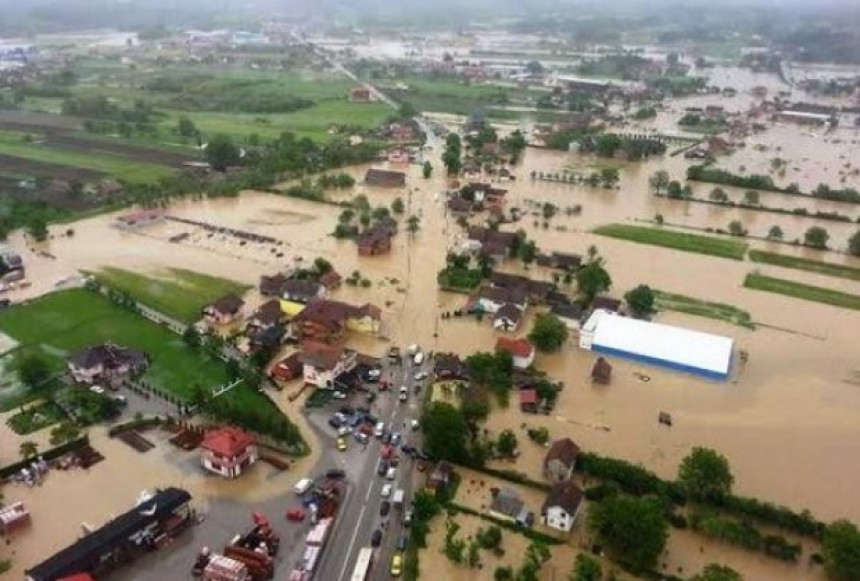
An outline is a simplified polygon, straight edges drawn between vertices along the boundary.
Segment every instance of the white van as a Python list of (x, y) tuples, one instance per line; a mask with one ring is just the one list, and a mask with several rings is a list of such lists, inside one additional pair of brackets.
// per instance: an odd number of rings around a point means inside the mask
[(385, 426), (384, 422), (378, 422), (375, 427), (374, 432), (374, 436), (380, 438), (384, 435), (385, 427)]
[(414, 355), (413, 361), (414, 365), (419, 366), (424, 362), (424, 357), (425, 357), (423, 352), (419, 352)]
[(302, 495), (309, 491), (313, 484), (313, 480), (309, 478), (303, 478), (296, 483), (293, 488), (293, 492), (298, 495)]

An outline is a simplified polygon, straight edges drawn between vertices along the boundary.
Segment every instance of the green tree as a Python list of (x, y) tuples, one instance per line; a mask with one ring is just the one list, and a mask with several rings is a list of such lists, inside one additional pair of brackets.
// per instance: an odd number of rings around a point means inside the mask
[(372, 210), (372, 217), (376, 220), (382, 220), (386, 218), (390, 217), (391, 213), (387, 207), (383, 206), (378, 206)]
[(51, 445), (56, 446), (72, 441), (80, 437), (80, 431), (73, 423), (66, 421), (59, 424), (52, 429), (50, 435), (50, 441)]
[(728, 196), (725, 190), (719, 187), (714, 187), (711, 191), (709, 195), (709, 199), (716, 202), (720, 203), (724, 203), (728, 201)]
[(631, 312), (635, 317), (640, 318), (646, 317), (654, 312), (654, 305), (655, 299), (654, 294), (648, 285), (639, 285), (626, 293), (624, 297)]
[(50, 366), (46, 358), (37, 352), (22, 352), (17, 354), (14, 361), (14, 369), (17, 373), (19, 380), (25, 385), (30, 388), (37, 388), (43, 386), (51, 376)]
[(690, 499), (703, 502), (718, 502), (730, 493), (734, 479), (727, 459), (715, 450), (703, 447), (695, 447), (681, 462), (678, 473), (678, 480)]
[(313, 264), (314, 270), (318, 275), (323, 275), (328, 273), (333, 270), (333, 266), (331, 262), (322, 257), (316, 257)]
[(19, 453), (22, 459), (26, 460), (34, 457), (38, 455), (39, 451), (38, 446), (35, 442), (28, 440), (21, 443), (19, 447)]
[(614, 495), (606, 498), (591, 509), (589, 525), (600, 543), (605, 547), (609, 557), (633, 572), (647, 571), (654, 568), (665, 547), (668, 536), (668, 526), (661, 503), (658, 499), (647, 497), (633, 497), (626, 495)]
[(736, 236), (746, 236), (746, 231), (743, 226), (742, 222), (738, 220), (734, 220), (729, 223), (728, 230), (731, 235)]
[(680, 199), (683, 195), (683, 188), (678, 180), (673, 180), (668, 183), (666, 191), (668, 197), (676, 199)]
[(824, 566), (829, 578), (835, 581), (855, 581), (860, 578), (860, 530), (852, 523), (846, 520), (839, 520), (830, 524), (825, 531), (822, 540), (822, 555), (824, 559)]
[(616, 168), (611, 167), (607, 168), (602, 168), (600, 171), (600, 178), (604, 188), (610, 188), (616, 184), (620, 179), (620, 171)]
[(354, 209), (347, 208), (341, 212), (338, 218), (338, 222), (341, 224), (349, 224), (354, 219), (355, 215)]
[(206, 146), (206, 158), (211, 167), (217, 171), (224, 171), (228, 166), (236, 165), (239, 161), (239, 149), (228, 135), (222, 134), (218, 134), (213, 137)]
[(768, 240), (782, 240), (784, 236), (784, 233), (780, 226), (774, 224), (769, 230), (767, 236)]
[(514, 572), (510, 566), (503, 567), (499, 566), (494, 571), (494, 581), (514, 581)]
[(193, 137), (198, 135), (198, 130), (196, 126), (191, 119), (186, 116), (181, 116), (177, 123), (176, 129), (178, 134), (183, 137)]
[(456, 175), (460, 172), (461, 166), (461, 158), (462, 144), (459, 135), (452, 133), (447, 136), (445, 148), (442, 156), (442, 160), (447, 170), (449, 175)]
[(395, 214), (403, 214), (405, 210), (405, 206), (403, 200), (399, 197), (392, 202), (391, 207), (391, 211)]
[(569, 577), (570, 581), (600, 581), (602, 578), (602, 568), (600, 562), (596, 559), (584, 553), (579, 553), (576, 557), (573, 569)]
[(40, 214), (29, 218), (27, 225), (27, 232), (34, 240), (40, 242), (46, 240), (48, 236), (47, 222)]
[(481, 568), (480, 551), (480, 546), (477, 541), (473, 539), (468, 544), (466, 560), (466, 564), (471, 568)]
[(532, 240), (526, 240), (521, 245), (519, 249), (519, 257), (525, 266), (527, 267), (534, 262), (537, 256), (537, 244)]
[(499, 454), (505, 457), (514, 457), (518, 444), (515, 433), (509, 429), (505, 429), (500, 434), (496, 443), (496, 448)]
[(525, 68), (528, 73), (532, 75), (540, 75), (544, 70), (543, 66), (540, 62), (536, 60), (532, 60), (527, 63)]
[(849, 238), (848, 243), (848, 253), (854, 256), (860, 256), (860, 229)]
[(811, 226), (804, 234), (804, 244), (814, 248), (826, 249), (829, 238), (829, 234), (826, 229), (819, 226)]
[(183, 341), (190, 347), (195, 348), (199, 346), (201, 342), (201, 338), (199, 333), (193, 325), (188, 325), (183, 333)]
[(579, 293), (588, 304), (599, 294), (608, 290), (612, 284), (612, 280), (608, 272), (604, 267), (602, 259), (597, 258), (590, 261), (576, 272), (576, 277)]
[(492, 525), (485, 529), (479, 529), (476, 534), (476, 538), (482, 549), (492, 550), (501, 546), (502, 538), (502, 532), (500, 527)]
[(717, 564), (709, 564), (698, 574), (689, 579), (692, 581), (743, 581), (743, 577), (737, 572), (729, 567)]
[(432, 176), (433, 167), (430, 161), (425, 161), (422, 168), (423, 178), (428, 179)]
[(361, 212), (370, 210), (371, 206), (368, 199), (365, 195), (361, 194), (354, 197), (351, 202), (351, 206), (356, 210)]
[(666, 189), (671, 181), (668, 172), (664, 170), (657, 170), (649, 179), (649, 183), (651, 187), (658, 195), (661, 191)]
[(760, 201), (760, 196), (758, 191), (754, 190), (748, 190), (744, 192), (744, 203), (748, 205), (759, 205)]
[(419, 230), (420, 226), (420, 220), (416, 215), (411, 215), (407, 220), (407, 229), (410, 233), (414, 234)]
[(372, 220), (371, 212), (365, 211), (360, 214), (359, 221), (363, 228), (368, 228)]
[(546, 313), (537, 315), (532, 328), (527, 338), (532, 342), (537, 349), (544, 352), (554, 352), (559, 350), (568, 337), (568, 328), (559, 318), (550, 313)]
[(467, 450), (470, 434), (468, 426), (461, 412), (451, 405), (443, 402), (435, 402), (426, 408), (421, 418), (421, 424), (424, 437), (425, 448), (430, 455), (438, 458), (461, 464), (469, 464), (469, 456)]

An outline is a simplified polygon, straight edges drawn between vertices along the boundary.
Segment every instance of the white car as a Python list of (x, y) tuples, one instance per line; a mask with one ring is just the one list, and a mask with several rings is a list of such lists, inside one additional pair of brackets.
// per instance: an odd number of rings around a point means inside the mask
[(104, 388), (98, 385), (94, 385), (89, 388), (89, 390), (93, 393), (98, 394), (100, 395), (105, 393), (105, 392)]
[(374, 436), (378, 438), (382, 437), (385, 431), (385, 426), (384, 422), (380, 422), (376, 424), (374, 431)]
[(392, 489), (392, 484), (385, 484), (382, 488), (380, 493), (382, 498), (387, 498), (391, 495)]
[(307, 478), (303, 478), (296, 483), (293, 488), (293, 492), (298, 495), (302, 495), (306, 493), (310, 489), (313, 484), (313, 480)]
[(392, 467), (387, 470), (386, 475), (386, 479), (390, 480), (394, 480), (396, 478), (397, 470), (395, 467)]
[(417, 431), (419, 429), (420, 425), (418, 420), (417, 419), (413, 419), (412, 421), (411, 419), (411, 428), (413, 431)]
[(408, 389), (405, 385), (400, 388), (399, 397), (399, 401), (403, 402), (407, 401), (409, 396), (408, 393)]
[(351, 434), (353, 429), (348, 426), (343, 426), (339, 428), (337, 432), (338, 436), (345, 436)]
[(428, 372), (422, 371), (417, 373), (414, 376), (415, 381), (422, 381), (426, 380), (429, 376)]
[(338, 391), (337, 390), (333, 392), (333, 398), (336, 399), (342, 400), (347, 398), (346, 392)]

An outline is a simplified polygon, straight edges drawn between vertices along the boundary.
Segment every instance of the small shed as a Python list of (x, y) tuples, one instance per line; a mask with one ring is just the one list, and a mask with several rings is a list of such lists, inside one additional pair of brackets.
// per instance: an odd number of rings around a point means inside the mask
[(528, 413), (537, 413), (538, 397), (538, 392), (534, 389), (523, 389), (519, 391), (519, 402), (521, 411)]
[(598, 357), (592, 369), (591, 376), (594, 383), (604, 384), (609, 384), (611, 380), (612, 366), (604, 357)]

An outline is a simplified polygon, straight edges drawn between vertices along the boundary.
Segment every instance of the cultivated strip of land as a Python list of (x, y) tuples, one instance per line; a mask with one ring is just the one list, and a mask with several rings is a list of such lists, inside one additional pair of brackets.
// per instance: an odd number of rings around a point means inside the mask
[(658, 290), (653, 290), (655, 298), (655, 305), (658, 310), (667, 310), (724, 321), (747, 328), (754, 329), (755, 325), (749, 312), (728, 304), (707, 301), (684, 295), (666, 292)]
[(789, 268), (807, 271), (829, 276), (854, 280), (860, 280), (860, 268), (852, 267), (796, 257), (769, 252), (754, 250), (749, 251), (749, 257), (751, 261)]
[(765, 276), (760, 274), (750, 273), (745, 277), (744, 287), (783, 295), (809, 301), (817, 302), (850, 309), (860, 310), (860, 295), (855, 295), (821, 287), (799, 283), (783, 279)]
[(738, 260), (743, 260), (749, 244), (735, 240), (730, 240), (660, 229), (624, 224), (610, 224), (595, 228), (592, 232), (599, 235), (625, 240), (638, 243), (659, 246), (683, 251), (703, 254)]

